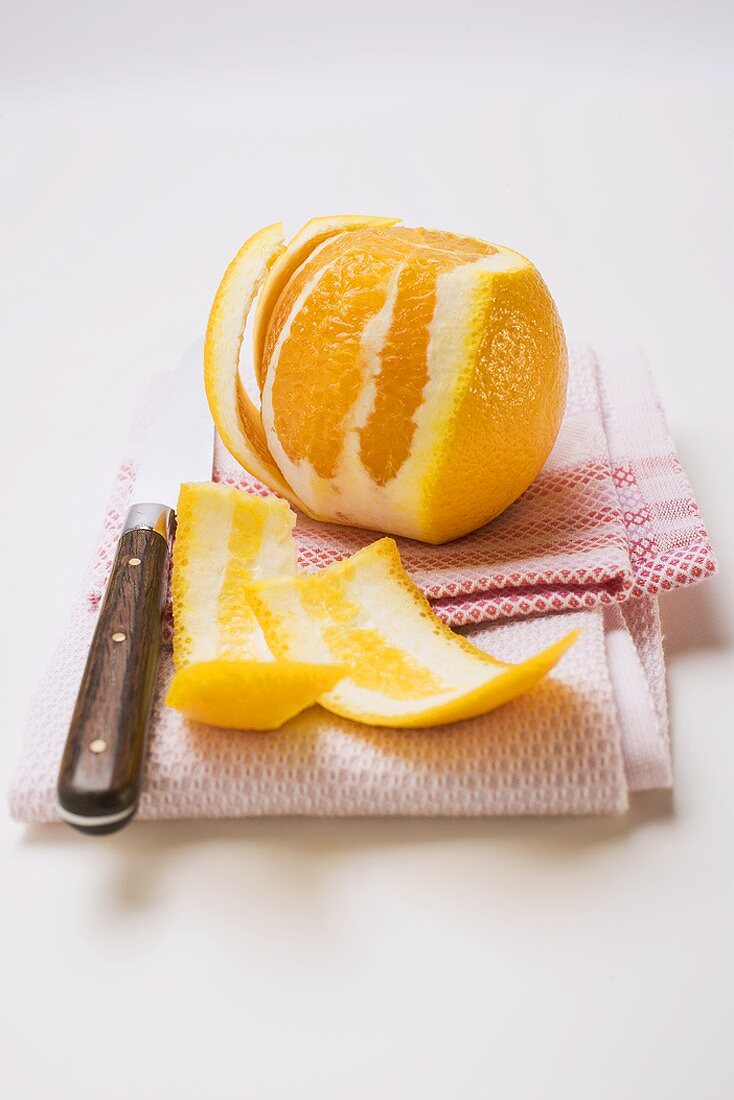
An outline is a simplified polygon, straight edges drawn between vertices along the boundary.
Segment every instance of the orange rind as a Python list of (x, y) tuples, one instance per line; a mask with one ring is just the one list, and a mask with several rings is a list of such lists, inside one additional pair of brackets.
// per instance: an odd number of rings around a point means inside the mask
[(245, 595), (248, 583), (272, 576), (286, 576), (296, 571), (296, 548), (292, 532), (296, 516), (285, 501), (276, 497), (262, 498), (231, 487), (206, 483), (182, 484), (178, 504), (172, 592), (174, 616), (173, 650), (175, 673), (165, 702), (195, 721), (238, 729), (274, 729), (310, 705), (345, 674), (340, 664), (275, 660)]
[(284, 247), (282, 223), (276, 223), (259, 231), (245, 242), (227, 269), (214, 299), (208, 322), (204, 350), (204, 377), (206, 394), (213, 419), (223, 443), (240, 464), (265, 485), (305, 510), (307, 506), (296, 500), (273, 461), (258, 412), (239, 375), (239, 357), (248, 315), (263, 278)]
[(574, 630), (548, 648), (519, 664), (505, 664), (480, 650), (441, 622), (435, 615), (425, 597), (405, 573), (394, 540), (383, 538), (344, 560), (311, 575), (297, 575), (248, 584), (246, 598), (277, 661), (314, 660), (347, 666), (349, 673), (318, 697), (320, 705), (341, 716), (372, 725), (395, 727), (424, 727), (448, 724), (485, 713), (527, 692), (555, 666), (579, 633)]
[(423, 727), (450, 724), (489, 711), (530, 690), (558, 661), (577, 636), (576, 631), (520, 664), (507, 664), (483, 652), (441, 622), (422, 593), (404, 571), (395, 542), (387, 537), (314, 574), (296, 573), (295, 516), (286, 502), (276, 497), (261, 498), (231, 487), (202, 483), (181, 486), (173, 570), (174, 676), (165, 702), (196, 721), (237, 729), (274, 729), (315, 702), (338, 715), (367, 724), (396, 727)]
[(182, 712), (191, 720), (214, 726), (240, 730), (274, 730), (313, 704), (320, 695), (331, 688), (345, 673), (340, 666), (291, 661), (213, 660), (185, 666), (176, 672), (169, 688), (165, 704)]

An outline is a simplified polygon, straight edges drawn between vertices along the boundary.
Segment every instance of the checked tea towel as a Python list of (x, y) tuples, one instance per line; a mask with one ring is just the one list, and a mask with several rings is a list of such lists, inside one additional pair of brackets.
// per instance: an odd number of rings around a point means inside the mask
[[(661, 635), (656, 597), (661, 591), (696, 583), (716, 571), (713, 552), (690, 487), (681, 468), (647, 366), (639, 356), (599, 361), (586, 346), (572, 349), (568, 407), (557, 445), (537, 480), (517, 503), (484, 529), (440, 548), (398, 539), (404, 563), (443, 619), (501, 658), (517, 662), (579, 625), (584, 633), (551, 676), (533, 692), (491, 714), (433, 731), (392, 731), (359, 726), (314, 708), (273, 734), (243, 734), (197, 726), (162, 705), (171, 670), (169, 643), (164, 647), (140, 817), (157, 818), (300, 814), (572, 814), (624, 812), (631, 792), (672, 783)], [(9, 799), (14, 817), (25, 822), (55, 821), (54, 789), (57, 767), (107, 572), (136, 472), (132, 459), (122, 467), (107, 514), (102, 541), (54, 664), (32, 703), (24, 747)], [(372, 533), (319, 524), (300, 516), (296, 531), (301, 568), (318, 569), (372, 541)], [(215, 461), (214, 479), (264, 493), (220, 448)]]

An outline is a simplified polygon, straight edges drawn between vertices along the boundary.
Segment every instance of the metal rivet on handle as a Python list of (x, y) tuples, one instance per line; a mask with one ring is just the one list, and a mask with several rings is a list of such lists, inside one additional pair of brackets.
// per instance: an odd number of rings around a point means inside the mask
[(103, 739), (96, 739), (91, 742), (89, 746), (89, 750), (94, 753), (97, 754), (101, 753), (106, 750), (107, 746), (107, 742)]
[(116, 632), (112, 634), (112, 640), (116, 642), (123, 642), (126, 638), (126, 634), (122, 632)]
[(128, 564), (132, 566), (137, 566), (141, 564), (141, 559), (137, 557), (133, 557), (129, 559)]

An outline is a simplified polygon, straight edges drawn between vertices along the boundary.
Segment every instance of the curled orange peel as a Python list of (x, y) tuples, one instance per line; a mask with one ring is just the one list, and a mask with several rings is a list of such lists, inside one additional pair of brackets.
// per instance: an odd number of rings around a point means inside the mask
[(173, 647), (175, 672), (165, 703), (196, 721), (238, 729), (273, 729), (315, 702), (317, 696), (330, 688), (345, 674), (342, 665), (274, 659), (245, 596), (246, 585), (255, 579), (286, 575), (296, 571), (296, 548), (292, 533), (296, 516), (286, 502), (276, 497), (262, 498), (234, 488), (208, 483), (183, 484), (179, 493), (172, 590), (174, 617)]
[(237, 729), (274, 729), (315, 702), (338, 715), (360, 722), (391, 727), (426, 727), (456, 722), (489, 711), (527, 692), (554, 667), (578, 635), (577, 630), (519, 664), (507, 664), (478, 649), (439, 620), (424, 596), (404, 571), (395, 542), (387, 537), (314, 574), (296, 573), (295, 516), (285, 501), (275, 497), (261, 498), (231, 487), (205, 483), (184, 485), (179, 498), (173, 581), (175, 674), (166, 701), (195, 721)]
[(166, 704), (180, 711), (192, 720), (214, 726), (240, 730), (273, 730), (312, 705), (323, 692), (329, 690), (345, 673), (339, 666), (287, 661), (223, 660), (219, 659), (189, 665), (176, 672), (167, 695)]
[(248, 585), (246, 598), (259, 623), (268, 646), (278, 660), (314, 660), (345, 664), (349, 673), (318, 697), (319, 704), (341, 716), (372, 725), (395, 727), (424, 727), (448, 724), (485, 713), (531, 690), (555, 665), (579, 635), (577, 630), (519, 664), (507, 664), (480, 650), (439, 620), (425, 597), (404, 571), (395, 542), (387, 537), (314, 574), (275, 578)]
[(228, 267), (216, 293), (208, 321), (204, 350), (204, 377), (206, 394), (212, 416), (223, 443), (242, 466), (265, 485), (304, 511), (308, 511), (284, 480), (272, 457), (262, 425), (259, 413), (246, 390), (239, 373), (239, 357), (248, 315), (263, 279), (284, 247), (283, 223), (275, 223), (260, 230), (244, 243)]

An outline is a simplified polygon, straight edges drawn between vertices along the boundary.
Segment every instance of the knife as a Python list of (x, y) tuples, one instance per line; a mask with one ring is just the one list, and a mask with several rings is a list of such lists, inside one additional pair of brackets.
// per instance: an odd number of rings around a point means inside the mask
[(122, 828), (136, 813), (141, 786), (147, 729), (152, 706), (161, 646), (162, 617), (166, 601), (170, 554), (175, 526), (175, 506), (181, 481), (211, 480), (213, 457), (213, 427), (204, 392), (201, 342), (196, 342), (169, 379), (156, 410), (134, 486), (133, 503), (127, 513), (85, 667), (62, 758), (57, 787), (58, 814), (66, 823), (87, 834), (106, 834)]

